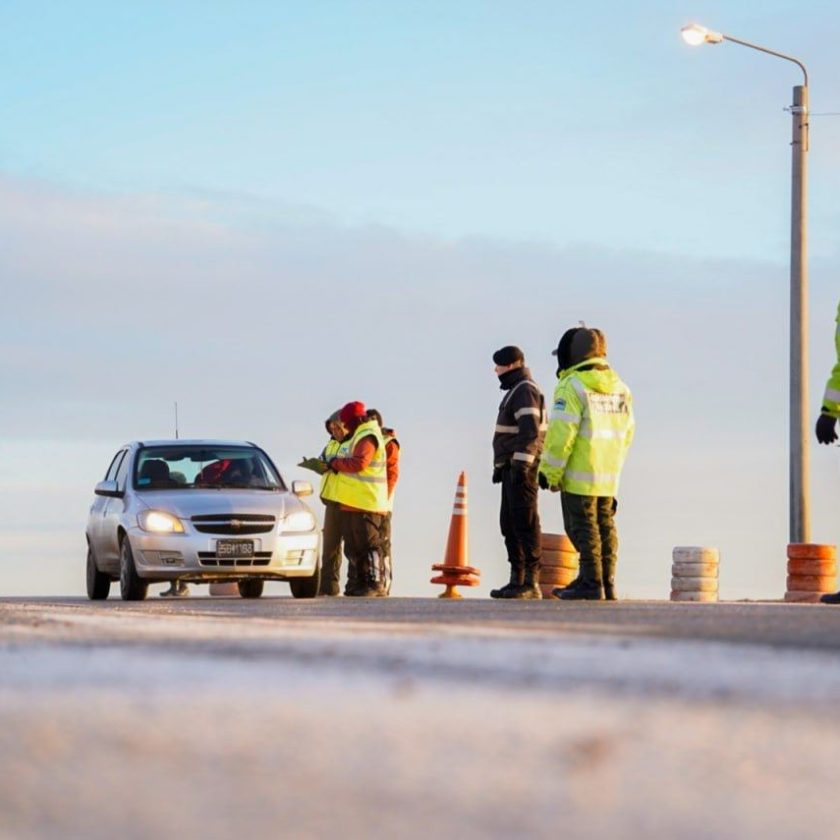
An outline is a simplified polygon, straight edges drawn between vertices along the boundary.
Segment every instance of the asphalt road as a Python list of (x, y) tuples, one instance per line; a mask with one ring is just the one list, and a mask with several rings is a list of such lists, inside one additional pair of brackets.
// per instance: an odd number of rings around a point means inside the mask
[(0, 599), (0, 837), (373, 837), (556, 837), (839, 837), (834, 806), (840, 737), (840, 609), (821, 606), (745, 603), (710, 605), (620, 602), (616, 604), (504, 603), (468, 598), (460, 602), (421, 599), (297, 601), (283, 597), (255, 600), (197, 598), (96, 603), (75, 599)]

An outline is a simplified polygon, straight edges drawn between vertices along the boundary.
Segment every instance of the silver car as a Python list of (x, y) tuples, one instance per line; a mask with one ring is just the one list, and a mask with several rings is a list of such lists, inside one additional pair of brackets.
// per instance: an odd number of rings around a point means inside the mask
[(86, 531), (88, 549), (86, 582), (89, 599), (107, 599), (112, 581), (119, 580), (123, 600), (143, 600), (151, 583), (178, 580), (191, 582), (235, 581), (244, 598), (260, 598), (266, 580), (288, 581), (294, 598), (314, 598), (318, 593), (320, 578), (320, 531), (313, 513), (299, 497), (313, 494), (309, 482), (292, 482), (291, 493), (266, 452), (250, 442), (206, 440), (164, 440), (128, 443), (116, 453), (102, 481), (97, 484)]

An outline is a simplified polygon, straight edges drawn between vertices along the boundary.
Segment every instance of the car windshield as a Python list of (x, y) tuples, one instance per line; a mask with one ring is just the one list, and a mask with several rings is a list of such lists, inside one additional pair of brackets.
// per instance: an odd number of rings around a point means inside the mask
[(284, 488), (282, 480), (264, 453), (254, 447), (214, 446), (172, 446), (147, 447), (140, 450), (134, 472), (134, 488), (140, 490), (156, 490), (167, 489), (180, 490), (203, 489), (255, 489), (276, 490)]

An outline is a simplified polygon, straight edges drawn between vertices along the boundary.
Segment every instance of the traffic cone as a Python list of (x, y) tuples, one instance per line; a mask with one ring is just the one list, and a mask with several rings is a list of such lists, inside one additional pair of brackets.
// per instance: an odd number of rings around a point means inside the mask
[(462, 598), (455, 586), (479, 586), (480, 569), (467, 565), (468, 555), (468, 523), (466, 474), (461, 472), (456, 490), (449, 531), (444, 562), (432, 566), (433, 571), (441, 572), (441, 574), (431, 579), (431, 584), (445, 584), (446, 588), (439, 598)]

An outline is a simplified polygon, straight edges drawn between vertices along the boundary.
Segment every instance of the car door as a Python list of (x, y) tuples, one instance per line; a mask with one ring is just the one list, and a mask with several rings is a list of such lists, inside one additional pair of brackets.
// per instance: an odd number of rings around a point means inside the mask
[(117, 483), (117, 489), (123, 493), (122, 497), (107, 497), (103, 515), (103, 524), (101, 544), (102, 548), (102, 554), (98, 556), (101, 565), (109, 570), (119, 570), (119, 547), (118, 532), (123, 520), (127, 504), (126, 492), (130, 467), (132, 460), (132, 453), (124, 450), (124, 455), (119, 464), (114, 478)]
[[(108, 503), (112, 500), (108, 497), (96, 495), (90, 509), (88, 529), (88, 536), (95, 556), (101, 567), (104, 561), (104, 547), (103, 543), (105, 515)], [(121, 449), (114, 456), (107, 470), (103, 480), (115, 480), (117, 471), (125, 457), (126, 449)]]

